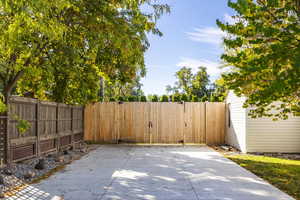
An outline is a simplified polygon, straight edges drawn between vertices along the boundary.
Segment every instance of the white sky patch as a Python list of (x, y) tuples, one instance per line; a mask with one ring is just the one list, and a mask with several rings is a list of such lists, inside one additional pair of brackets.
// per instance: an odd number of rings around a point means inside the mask
[(219, 45), (222, 43), (222, 39), (225, 35), (225, 33), (218, 28), (216, 27), (205, 27), (201, 28), (196, 28), (195, 27), (194, 32), (187, 32), (189, 39), (198, 42), (207, 43), (215, 45)]
[(224, 21), (232, 25), (238, 22), (238, 20), (227, 13), (224, 15)]
[[(188, 38), (193, 41), (215, 45), (221, 46), (223, 41), (223, 38), (227, 36), (227, 34), (217, 27), (211, 27), (213, 26), (209, 27), (195, 28), (193, 32), (187, 32)], [(223, 17), (223, 21), (228, 23), (232, 25), (238, 22), (238, 20), (227, 13), (225, 13)]]
[(207, 71), (210, 76), (220, 76), (220, 74), (225, 70), (221, 68), (222, 64), (218, 62), (211, 61), (206, 59), (196, 59), (184, 57), (183, 57), (179, 59), (182, 60), (175, 66), (182, 67), (190, 67), (195, 72), (197, 71), (198, 67), (202, 66), (207, 68)]

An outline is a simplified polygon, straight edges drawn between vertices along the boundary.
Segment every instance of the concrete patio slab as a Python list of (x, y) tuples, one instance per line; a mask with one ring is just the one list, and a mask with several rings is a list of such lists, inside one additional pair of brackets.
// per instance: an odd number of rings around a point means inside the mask
[[(292, 200), (292, 198), (238, 165), (224, 157), (210, 148), (204, 146), (168, 147), (151, 146), (143, 147), (138, 146), (104, 145), (80, 159), (67, 166), (65, 170), (57, 173), (46, 180), (31, 186), (38, 190), (46, 192), (51, 196), (60, 196), (67, 200), (132, 200), (136, 199), (163, 200)], [(30, 199), (35, 200), (34, 195)]]

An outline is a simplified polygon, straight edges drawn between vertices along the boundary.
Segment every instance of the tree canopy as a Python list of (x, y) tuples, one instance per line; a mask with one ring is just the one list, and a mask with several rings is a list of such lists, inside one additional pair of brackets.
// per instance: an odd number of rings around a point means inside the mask
[(178, 71), (176, 72), (175, 76), (177, 80), (173, 86), (169, 85), (166, 86), (166, 92), (172, 95), (172, 101), (211, 101), (224, 101), (226, 94), (226, 90), (223, 79), (218, 80), (214, 83), (210, 83), (209, 75), (205, 67), (199, 67), (195, 73), (192, 72), (192, 68), (188, 67), (183, 67)]
[(221, 58), (231, 67), (230, 72), (224, 75), (225, 84), (239, 95), (243, 95), (247, 97), (245, 107), (251, 107), (250, 115), (254, 117), (269, 116), (276, 118), (287, 118), (288, 113), (298, 114), (300, 109), (300, 42), (300, 6), (299, 1), (291, 0), (261, 0), (257, 1), (251, 0), (239, 0), (236, 2), (229, 1), (228, 5), (236, 11), (235, 20), (235, 24), (224, 23), (218, 20), (216, 24), (229, 35), (224, 39), (225, 51)]
[[(137, 73), (145, 74), (144, 53), (149, 46), (146, 35), (149, 31), (154, 34), (162, 35), (156, 26), (156, 21), (162, 13), (169, 12), (169, 6), (150, 0), (122, 0), (118, 1), (100, 0), (60, 0), (46, 1), (42, 0), (28, 1), (23, 0), (18, 1), (1, 0), (0, 5), (0, 79), (2, 92), (6, 98), (12, 93), (31, 95), (38, 98), (68, 103), (85, 103), (97, 100), (97, 91), (99, 87), (99, 77), (105, 77), (105, 79), (125, 83), (135, 78)], [(147, 12), (140, 8), (145, 5), (149, 7)]]

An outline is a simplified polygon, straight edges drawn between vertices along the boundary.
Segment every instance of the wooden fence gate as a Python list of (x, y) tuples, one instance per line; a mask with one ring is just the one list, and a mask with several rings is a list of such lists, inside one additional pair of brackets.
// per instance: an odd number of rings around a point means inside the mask
[(94, 142), (113, 143), (125, 142), (132, 143), (146, 143), (150, 144), (159, 143), (193, 143), (220, 144), (224, 143), (225, 131), (225, 103), (212, 103), (208, 102), (204, 103), (179, 103), (157, 102), (124, 102), (119, 103), (115, 102), (104, 102), (88, 105), (85, 109), (85, 140)]

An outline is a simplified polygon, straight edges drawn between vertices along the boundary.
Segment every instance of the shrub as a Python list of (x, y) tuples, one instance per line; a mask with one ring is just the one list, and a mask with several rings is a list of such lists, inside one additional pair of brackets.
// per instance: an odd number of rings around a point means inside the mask
[(198, 102), (199, 100), (197, 96), (192, 96), (191, 100), (192, 98), (192, 102)]
[(134, 96), (129, 96), (128, 99), (129, 102), (133, 102), (137, 101), (137, 98)]
[(206, 96), (204, 96), (201, 98), (201, 102), (204, 102), (208, 101), (208, 97)]
[(169, 102), (169, 97), (166, 95), (162, 95), (164, 96), (161, 96), (160, 102)]
[(151, 101), (154, 102), (158, 102), (158, 96), (157, 95), (153, 95)]
[(141, 96), (140, 99), (141, 102), (147, 102), (147, 100), (146, 96)]
[(176, 94), (172, 95), (172, 102), (180, 102), (181, 100), (180, 94)]
[(121, 101), (125, 101), (125, 99), (121, 96), (119, 96), (118, 99), (118, 101), (123, 102)]
[(110, 97), (109, 100), (109, 102), (115, 102), (117, 100), (113, 97)]
[(187, 102), (189, 100), (187, 95), (186, 94), (182, 94), (181, 97), (181, 101)]

